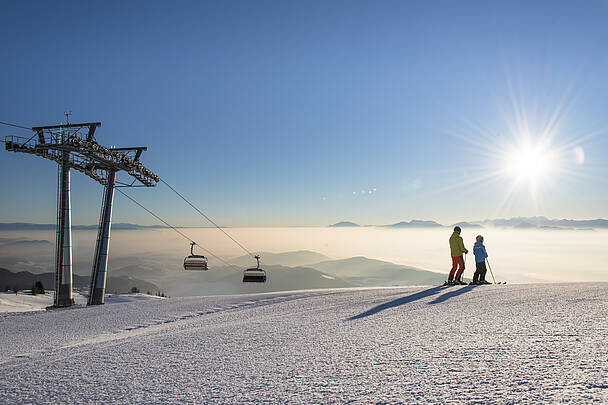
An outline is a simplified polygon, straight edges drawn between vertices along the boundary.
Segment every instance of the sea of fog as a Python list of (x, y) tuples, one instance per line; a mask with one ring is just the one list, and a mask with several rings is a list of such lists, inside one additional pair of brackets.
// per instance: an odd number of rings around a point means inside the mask
[[(480, 233), (484, 235), (490, 262), (496, 278), (513, 283), (521, 282), (608, 281), (608, 230), (519, 230), (492, 228), (476, 229), (463, 229), (464, 245), (472, 251), (475, 236)], [(251, 251), (276, 253), (299, 250), (315, 251), (334, 259), (363, 256), (447, 274), (451, 264), (448, 243), (451, 229), (397, 229), (370, 227), (354, 228), (303, 228), (228, 228), (228, 232)], [(143, 258), (153, 259), (179, 274), (183, 258), (189, 251), (188, 241), (170, 229), (152, 230), (114, 230), (111, 235), (111, 266), (124, 266)], [(33, 250), (18, 263), (4, 263), (0, 256), (0, 265), (13, 270), (25, 270), (37, 260), (44, 263), (35, 263), (52, 272), (54, 264), (48, 252), (52, 251), (55, 233), (46, 231), (1, 232), (0, 237), (47, 240), (51, 243), (41, 249), (47, 252), (36, 259)], [(218, 230), (210, 228), (186, 228), (181, 231), (221, 257), (228, 259), (246, 254)], [(96, 231), (73, 231), (75, 273), (89, 275), (96, 235)], [(474, 258), (468, 254), (466, 277), (473, 277)], [(210, 258), (210, 266), (221, 265), (215, 259)]]

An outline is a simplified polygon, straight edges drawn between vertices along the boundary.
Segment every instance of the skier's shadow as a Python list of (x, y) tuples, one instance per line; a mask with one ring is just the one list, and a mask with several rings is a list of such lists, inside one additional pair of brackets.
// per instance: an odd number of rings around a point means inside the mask
[(455, 289), (440, 296), (434, 299), (433, 301), (429, 302), (429, 306), (431, 304), (437, 304), (445, 301), (449, 299), (468, 292), (473, 290), (472, 289), (478, 286), (476, 285), (468, 285), (470, 286), (466, 286), (459, 288)]
[[(403, 305), (412, 302), (416, 301), (429, 296), (437, 294), (448, 287), (443, 286), (439, 286), (424, 290), (419, 292), (411, 295), (399, 298), (392, 301), (381, 304), (366, 311), (360, 314), (351, 317), (346, 320), (354, 320), (366, 317), (377, 313), (387, 309)], [(449, 294), (445, 294), (435, 300), (436, 301), (444, 296)]]

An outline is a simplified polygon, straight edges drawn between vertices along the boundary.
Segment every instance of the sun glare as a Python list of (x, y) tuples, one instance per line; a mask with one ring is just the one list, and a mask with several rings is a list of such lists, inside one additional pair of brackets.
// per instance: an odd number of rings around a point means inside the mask
[[(554, 192), (565, 181), (570, 181), (575, 177), (589, 176), (589, 169), (585, 167), (587, 159), (584, 143), (595, 137), (606, 133), (602, 130), (590, 132), (578, 130), (567, 113), (571, 104), (570, 91), (574, 83), (564, 91), (560, 98), (541, 103), (533, 97), (529, 97), (521, 92), (517, 93), (509, 79), (510, 103), (497, 105), (497, 110), (503, 117), (493, 117), (487, 123), (482, 117), (480, 122), (458, 117), (465, 126), (452, 134), (457, 138), (471, 145), (471, 161), (475, 162), (469, 169), (463, 171), (463, 180), (439, 189), (438, 192), (446, 192), (464, 186), (492, 186), (498, 193), (494, 216), (502, 216), (505, 211), (535, 209), (537, 215), (541, 215), (546, 211), (545, 203), (555, 204)], [(525, 109), (530, 103), (535, 107), (530, 110)]]
[(536, 182), (540, 180), (552, 170), (551, 153), (545, 149), (536, 145), (524, 145), (511, 150), (506, 157), (506, 171), (518, 180), (526, 180), (532, 182)]

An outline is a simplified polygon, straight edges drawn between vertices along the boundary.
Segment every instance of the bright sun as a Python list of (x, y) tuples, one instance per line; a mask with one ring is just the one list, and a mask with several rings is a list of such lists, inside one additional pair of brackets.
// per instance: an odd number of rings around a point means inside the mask
[(518, 180), (525, 180), (534, 183), (538, 182), (552, 170), (552, 157), (550, 151), (538, 145), (525, 144), (518, 147), (514, 148), (506, 154), (506, 170), (508, 174), (514, 177)]
[[(571, 121), (566, 119), (566, 108), (569, 104), (567, 91), (554, 109), (549, 108), (551, 103), (543, 103), (542, 107), (534, 101), (535, 108), (532, 112), (526, 111), (523, 94), (519, 94), (512, 87), (510, 105), (499, 106), (505, 122), (501, 124), (493, 120), (489, 123), (484, 121), (479, 122), (464, 120), (465, 127), (452, 135), (470, 144), (475, 155), (475, 162), (470, 171), (464, 170), (464, 178), (467, 185), (493, 185), (498, 193), (504, 186), (504, 196), (495, 203), (495, 216), (504, 210), (524, 210), (533, 207), (538, 215), (542, 212), (545, 199), (554, 203), (554, 193), (549, 191), (554, 190), (565, 180), (571, 180), (573, 176), (584, 176), (589, 169), (585, 170), (586, 152), (582, 143), (605, 132), (582, 133), (577, 135), (561, 132), (566, 128), (574, 128)], [(462, 183), (450, 184), (442, 191), (462, 187)]]

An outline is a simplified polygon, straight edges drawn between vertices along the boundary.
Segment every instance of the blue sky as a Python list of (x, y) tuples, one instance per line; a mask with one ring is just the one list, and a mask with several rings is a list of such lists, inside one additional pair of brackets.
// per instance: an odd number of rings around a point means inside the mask
[[(606, 217), (608, 167), (603, 162), (607, 152), (608, 70), (608, 2), (313, 2), (149, 2), (13, 2), (3, 4), (0, 16), (1, 69), (0, 120), (29, 126), (59, 123), (66, 108), (73, 111), (72, 121), (102, 121), (97, 138), (103, 145), (149, 146), (141, 160), (223, 225), (242, 226), (323, 225), (345, 219), (367, 224), (389, 223), (416, 218), (452, 222), (497, 217), (540, 215), (575, 218)], [(0, 222), (55, 222), (56, 164), (35, 157), (5, 152), (0, 153)], [(550, 128), (550, 151), (560, 151), (560, 161), (537, 180), (535, 192), (526, 181), (517, 184), (508, 176), (488, 176), (504, 169), (504, 150), (526, 132), (534, 144)], [(201, 225), (200, 218), (164, 187), (126, 191), (174, 224)], [(73, 222), (80, 224), (97, 223), (102, 188), (76, 172), (73, 176)], [(113, 221), (153, 224), (156, 220), (117, 194)], [(24, 135), (28, 132), (0, 126), (0, 135)], [(583, 163), (568, 158), (576, 147), (585, 152)]]

